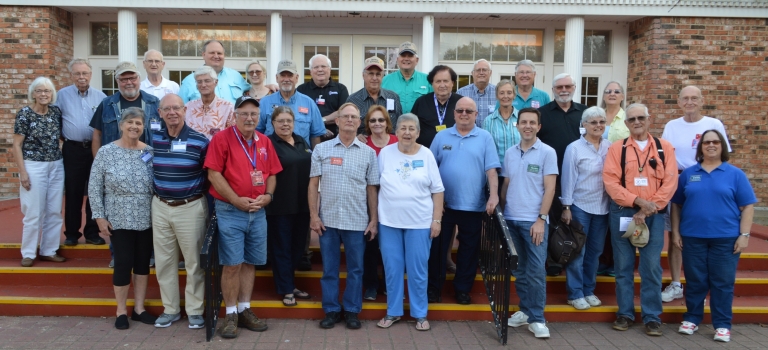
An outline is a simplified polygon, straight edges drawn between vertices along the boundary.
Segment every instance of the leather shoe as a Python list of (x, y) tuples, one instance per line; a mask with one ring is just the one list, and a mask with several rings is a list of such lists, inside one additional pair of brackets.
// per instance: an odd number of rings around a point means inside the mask
[(441, 302), (441, 296), (439, 292), (435, 290), (431, 289), (428, 289), (428, 303), (436, 303)]
[(86, 238), (85, 242), (88, 244), (97, 245), (103, 245), (106, 243), (104, 239), (100, 237), (95, 237), (93, 238)]
[(157, 317), (152, 315), (147, 311), (146, 310), (140, 314), (135, 311), (135, 309), (134, 309), (131, 315), (131, 319), (135, 321), (139, 321), (145, 324), (148, 324), (153, 325), (156, 323)]
[(329, 329), (334, 328), (335, 324), (341, 321), (341, 316), (339, 312), (327, 312), (325, 318), (320, 323), (320, 327), (325, 329)]
[(65, 262), (66, 260), (65, 258), (58, 255), (59, 254), (55, 254), (51, 256), (44, 256), (40, 255), (38, 258), (43, 261), (60, 262)]
[(456, 297), (455, 295), (458, 304), (467, 305), (471, 303), (471, 298), (469, 294), (465, 292), (456, 292)]
[(117, 317), (115, 323), (115, 328), (117, 329), (124, 330), (129, 328), (128, 316), (124, 314)]
[(21, 262), (21, 266), (24, 267), (29, 267), (33, 266), (34, 259), (28, 258), (23, 258)]
[(66, 238), (64, 242), (64, 245), (67, 246), (75, 246), (78, 244), (78, 240), (76, 239), (70, 238)]
[(358, 314), (357, 313), (349, 312), (345, 312), (345, 316), (346, 326), (349, 329), (360, 329), (362, 325), (358, 318)]
[(562, 271), (562, 267), (558, 266), (548, 266), (546, 270), (547, 275), (550, 276), (558, 276), (560, 275)]

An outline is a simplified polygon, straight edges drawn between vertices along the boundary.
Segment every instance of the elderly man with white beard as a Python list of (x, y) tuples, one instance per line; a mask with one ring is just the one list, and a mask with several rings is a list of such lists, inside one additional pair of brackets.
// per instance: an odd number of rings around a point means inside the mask
[[(580, 124), (583, 111), (587, 109), (587, 106), (572, 101), (573, 95), (576, 89), (576, 83), (572, 76), (565, 72), (554, 77), (552, 89), (554, 97), (553, 101), (539, 108), (541, 115), (541, 128), (537, 135), (542, 142), (555, 149), (557, 156), (558, 174), (562, 173), (562, 165), (565, 152), (568, 145), (580, 138)], [(560, 218), (562, 206), (559, 200), (561, 190), (560, 179), (558, 175), (555, 189), (555, 194), (550, 213), (553, 217)], [(551, 276), (558, 276), (562, 270), (561, 266), (550, 260), (548, 262), (547, 274)]]

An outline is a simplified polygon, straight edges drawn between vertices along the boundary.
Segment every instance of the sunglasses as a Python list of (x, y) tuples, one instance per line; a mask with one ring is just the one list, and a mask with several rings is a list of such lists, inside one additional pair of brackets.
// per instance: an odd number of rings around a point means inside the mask
[(702, 144), (705, 145), (720, 145), (721, 143), (721, 141), (719, 140), (709, 140), (705, 141), (702, 141)]
[(380, 118), (376, 119), (370, 119), (370, 123), (386, 123), (386, 120), (383, 118)]
[(605, 89), (604, 94), (608, 94), (606, 95), (613, 93), (613, 94), (617, 94), (617, 95), (622, 93), (621, 90), (617, 89), (613, 90), (606, 90)]
[(637, 117), (633, 117), (625, 119), (631, 124), (636, 122), (634, 121), (645, 122), (647, 118), (646, 116), (639, 116)]
[(606, 121), (605, 120), (595, 121), (594, 120), (587, 123), (593, 126), (600, 125), (605, 125), (606, 123)]
[(468, 114), (472, 114), (476, 111), (475, 110), (469, 109), (455, 109), (455, 114), (457, 115)]

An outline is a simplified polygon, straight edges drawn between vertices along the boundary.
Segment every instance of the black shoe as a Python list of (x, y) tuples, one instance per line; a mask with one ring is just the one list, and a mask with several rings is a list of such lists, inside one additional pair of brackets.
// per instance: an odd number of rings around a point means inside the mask
[(558, 276), (560, 275), (562, 271), (562, 267), (560, 266), (549, 266), (548, 268), (547, 266), (546, 272), (548, 276)]
[(349, 329), (360, 329), (362, 325), (358, 318), (358, 314), (356, 313), (349, 312), (345, 312), (345, 316), (346, 326)]
[(441, 302), (441, 297), (440, 292), (432, 289), (428, 289), (428, 303), (436, 303)]
[(469, 294), (465, 292), (456, 292), (456, 297), (455, 295), (458, 304), (467, 305), (471, 303), (471, 298)]
[(341, 321), (341, 316), (339, 312), (327, 312), (325, 318), (320, 323), (320, 327), (325, 329), (329, 329), (334, 328), (335, 324)]
[(134, 309), (131, 315), (131, 319), (135, 321), (139, 321), (146, 324), (154, 325), (157, 319), (157, 317), (152, 315), (148, 312), (146, 310), (140, 314), (137, 313)]
[(647, 335), (656, 336), (660, 336), (662, 335), (662, 331), (660, 327), (660, 323), (653, 321), (649, 322), (645, 325)]
[(118, 316), (115, 322), (115, 328), (117, 329), (124, 330), (129, 328), (128, 316), (124, 314), (125, 315), (122, 315)]
[(64, 245), (67, 246), (75, 246), (78, 244), (78, 240), (76, 239), (66, 238), (64, 242)]
[(612, 327), (613, 329), (621, 331), (625, 331), (629, 329), (630, 325), (634, 322), (632, 320), (625, 316), (619, 316), (614, 323)]
[(88, 244), (97, 245), (103, 245), (106, 243), (104, 239), (100, 237), (95, 237), (93, 238), (86, 238), (85, 242)]

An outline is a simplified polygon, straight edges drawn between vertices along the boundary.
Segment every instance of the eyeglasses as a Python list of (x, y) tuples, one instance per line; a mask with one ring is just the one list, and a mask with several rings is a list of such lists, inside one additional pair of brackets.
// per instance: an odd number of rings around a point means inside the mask
[(697, 96), (693, 96), (691, 97), (681, 97), (680, 100), (686, 102), (698, 102), (701, 98)]
[(329, 68), (329, 66), (327, 65), (317, 65), (312, 67), (311, 68), (311, 69), (316, 70)]
[(601, 120), (597, 121), (594, 120), (587, 123), (593, 126), (600, 125), (605, 125), (606, 123), (606, 121), (605, 120)]
[(455, 109), (454, 111), (456, 115), (461, 115), (465, 114), (469, 115), (474, 113), (477, 111), (470, 109)]
[(264, 72), (261, 70), (251, 70), (246, 73), (251, 76), (256, 75), (260, 75)]
[(138, 76), (132, 76), (134, 77), (122, 78), (117, 78), (118, 82), (123, 83), (135, 82), (138, 80)]
[(706, 141), (702, 141), (702, 144), (705, 145), (718, 145), (718, 147), (721, 143), (721, 141), (719, 140), (708, 140)]
[(636, 117), (632, 117), (625, 119), (631, 124), (636, 122), (634, 121), (645, 122), (647, 118), (646, 116), (645, 116), (640, 116)]
[(294, 120), (292, 119), (277, 119), (273, 121), (275, 122), (273, 123), (278, 124), (293, 124), (294, 122)]
[(164, 62), (161, 60), (145, 60), (144, 62), (151, 64), (159, 64)]
[(621, 90), (617, 89), (613, 90), (606, 90), (605, 89), (604, 94), (608, 95), (612, 93), (617, 95), (622, 93)]
[(236, 116), (245, 118), (249, 117), (254, 118), (258, 118), (260, 114), (259, 112), (236, 112), (235, 114)]
[(73, 72), (70, 74), (74, 77), (86, 77), (91, 76), (92, 72)]
[(37, 94), (44, 94), (48, 95), (52, 94), (52, 90), (47, 90), (47, 89), (45, 90), (35, 90), (33, 91)]
[(533, 71), (519, 71), (517, 72), (516, 73), (516, 74), (523, 75), (530, 75), (534, 73)]
[(572, 84), (570, 85), (558, 85), (553, 87), (557, 90), (570, 89), (576, 86)]
[(380, 118), (376, 119), (370, 119), (370, 123), (386, 123), (386, 120), (383, 118)]
[(477, 68), (479, 69), (475, 69), (474, 71), (480, 73), (486, 73), (490, 72), (490, 69), (482, 68)]
[(347, 115), (340, 115), (336, 118), (343, 119), (345, 119), (352, 120), (361, 118), (357, 115), (349, 114)]
[(196, 80), (196, 84), (209, 84), (213, 82), (213, 79), (206, 79), (202, 80)]
[(171, 111), (178, 112), (185, 108), (183, 107), (185, 106), (169, 106), (161, 108), (160, 109), (161, 111), (167, 113)]

